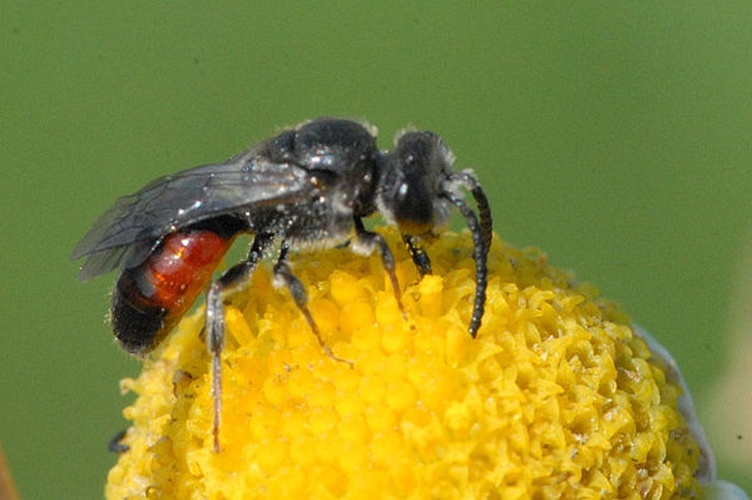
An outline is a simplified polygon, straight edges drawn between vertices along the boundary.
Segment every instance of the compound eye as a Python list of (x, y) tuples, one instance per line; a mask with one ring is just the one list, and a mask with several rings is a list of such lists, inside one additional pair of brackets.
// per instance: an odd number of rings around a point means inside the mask
[(430, 232), (433, 227), (434, 214), (431, 193), (427, 190), (423, 180), (409, 175), (406, 180), (398, 186), (392, 208), (392, 214), (396, 223), (403, 234), (420, 236)]

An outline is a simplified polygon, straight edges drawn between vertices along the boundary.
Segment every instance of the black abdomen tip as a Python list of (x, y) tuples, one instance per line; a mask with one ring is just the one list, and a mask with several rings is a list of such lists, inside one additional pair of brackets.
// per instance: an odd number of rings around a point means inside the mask
[(157, 344), (165, 325), (166, 309), (148, 304), (148, 299), (143, 297), (133, 281), (131, 270), (126, 270), (120, 277), (113, 292), (110, 312), (113, 331), (122, 348), (133, 354), (142, 355), (151, 351)]

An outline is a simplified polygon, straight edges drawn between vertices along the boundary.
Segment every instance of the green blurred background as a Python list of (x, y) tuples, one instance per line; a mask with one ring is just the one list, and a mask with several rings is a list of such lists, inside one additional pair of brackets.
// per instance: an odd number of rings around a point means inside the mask
[[(570, 269), (618, 302), (672, 351), (685, 372), (705, 423), (734, 409), (713, 404), (717, 382), (748, 335), (732, 337), (733, 304), (747, 304), (733, 293), (746, 279), (740, 265), (751, 246), (752, 2), (493, 2), (445, 7), (434, 2), (307, 3), (293, 4), (134, 2), (4, 2), (0, 8), (0, 160), (2, 298), (0, 308), (0, 437), (22, 494), (27, 498), (98, 498), (115, 456), (106, 451), (106, 442), (125, 425), (120, 409), (131, 399), (118, 394), (119, 378), (137, 373), (139, 364), (118, 350), (103, 320), (114, 275), (81, 284), (68, 254), (93, 220), (119, 196), (134, 191), (156, 176), (199, 164), (223, 160), (284, 126), (318, 115), (363, 116), (379, 127), (382, 147), (389, 147), (394, 133), (408, 122), (441, 133), (458, 157), (458, 166), (475, 168), (492, 200), (497, 231), (512, 244), (544, 248), (553, 264)], [(733, 426), (717, 424), (710, 436), (721, 457), (721, 475), (752, 487), (743, 465), (727, 459), (752, 444), (752, 436)], [(738, 404), (750, 404), (750, 389)]]

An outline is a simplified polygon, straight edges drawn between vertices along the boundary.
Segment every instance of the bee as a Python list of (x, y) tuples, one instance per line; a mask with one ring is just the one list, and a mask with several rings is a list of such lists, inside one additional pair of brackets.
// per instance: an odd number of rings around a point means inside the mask
[[(85, 258), (78, 277), (83, 281), (119, 268), (120, 274), (113, 292), (110, 315), (115, 337), (126, 351), (141, 356), (153, 350), (175, 326), (202, 291), (206, 291), (206, 344), (212, 358), (213, 429), (215, 450), (219, 451), (219, 434), (221, 415), (221, 354), (225, 338), (224, 305), (233, 292), (248, 282), (262, 259), (272, 252), (274, 241), (280, 242), (272, 274), (287, 288), (323, 350), (338, 360), (322, 339), (307, 303), (307, 292), (288, 264), (290, 252), (346, 245), (360, 255), (379, 254), (401, 307), (393, 253), (381, 234), (366, 229), (363, 219), (377, 213), (398, 229), (420, 275), (431, 274), (431, 262), (421, 243), (446, 228), (454, 207), (463, 215), (472, 235), (476, 275), (474, 305), (467, 332), (475, 338), (483, 318), (487, 281), (487, 256), (492, 238), (492, 217), (488, 200), (472, 170), (453, 171), (454, 155), (439, 136), (429, 131), (407, 131), (397, 135), (392, 151), (378, 150), (374, 128), (346, 119), (318, 118), (287, 129), (222, 163), (199, 166), (154, 180), (136, 193), (121, 198), (97, 220), (71, 253), (74, 259)], [(238, 234), (251, 233), (254, 238), (246, 258), (214, 279), (214, 273)], [(475, 198), (478, 214), (465, 199), (465, 189)]]

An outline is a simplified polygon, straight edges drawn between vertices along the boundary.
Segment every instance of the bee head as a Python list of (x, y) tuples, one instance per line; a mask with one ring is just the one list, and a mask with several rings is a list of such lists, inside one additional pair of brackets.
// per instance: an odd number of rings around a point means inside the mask
[(387, 154), (385, 170), (380, 185), (377, 202), (381, 213), (391, 223), (397, 226), (404, 235), (421, 236), (431, 234), (436, 229), (447, 224), (451, 211), (451, 203), (442, 196), (443, 184), (451, 173), (454, 156), (438, 135), (427, 131), (410, 131), (397, 136), (394, 150)]

